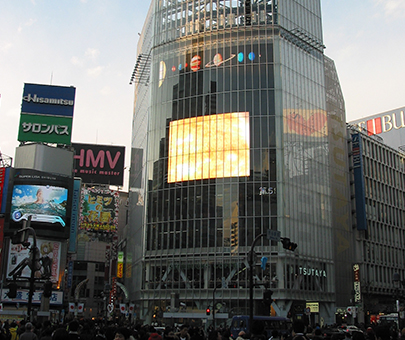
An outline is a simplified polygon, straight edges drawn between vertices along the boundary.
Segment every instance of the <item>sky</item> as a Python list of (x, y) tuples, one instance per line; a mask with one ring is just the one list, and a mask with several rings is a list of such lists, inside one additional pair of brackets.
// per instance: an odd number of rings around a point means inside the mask
[[(146, 0), (8, 0), (1, 3), (0, 15), (0, 152), (14, 158), (16, 147), (20, 144), (17, 140), (22, 95), (24, 83), (47, 84), (76, 87), (76, 97), (73, 123), (72, 142), (83, 143), (126, 146), (126, 167), (130, 165), (130, 153), (134, 92), (134, 85), (128, 85), (136, 60), (136, 48), (143, 23), (149, 8), (150, 1)], [(402, 40), (405, 32), (405, 0), (321, 0), (325, 54), (335, 62), (345, 101), (347, 121), (353, 120), (405, 106), (404, 87), (401, 80), (405, 78), (405, 46)]]

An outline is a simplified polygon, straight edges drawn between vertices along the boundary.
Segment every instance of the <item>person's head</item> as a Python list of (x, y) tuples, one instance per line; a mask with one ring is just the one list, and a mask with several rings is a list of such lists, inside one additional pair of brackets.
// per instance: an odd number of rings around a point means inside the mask
[(33, 327), (32, 323), (28, 322), (25, 324), (25, 330), (28, 331), (32, 331)]
[(380, 340), (390, 340), (390, 329), (388, 325), (379, 325), (375, 330), (375, 334), (377, 339)]
[(151, 333), (148, 340), (162, 340), (162, 338), (158, 333), (154, 332), (155, 333)]
[(238, 335), (238, 336), (243, 338), (244, 337), (246, 333), (244, 331), (240, 331)]
[(126, 328), (120, 328), (116, 331), (114, 339), (117, 340), (125, 340), (129, 339), (130, 335), (131, 335), (129, 330)]
[(321, 329), (317, 328), (316, 328), (314, 332), (314, 335), (317, 336), (322, 336), (322, 332)]
[(73, 332), (77, 332), (79, 329), (80, 324), (79, 323), (77, 320), (74, 320), (69, 323), (69, 331)]
[(272, 337), (277, 338), (279, 336), (279, 332), (277, 330), (273, 330), (272, 333)]
[(305, 329), (305, 326), (304, 322), (300, 320), (295, 320), (297, 321), (294, 321), (293, 325), (293, 329), (294, 333), (304, 333)]
[(69, 335), (67, 331), (63, 328), (57, 328), (52, 334), (52, 340), (69, 340)]
[(186, 337), (186, 336), (188, 333), (188, 327), (187, 325), (183, 325), (182, 327), (181, 325), (180, 331), (179, 333), (180, 337)]
[(218, 330), (213, 330), (209, 333), (208, 338), (208, 340), (220, 340), (222, 339), (222, 335), (221, 334)]

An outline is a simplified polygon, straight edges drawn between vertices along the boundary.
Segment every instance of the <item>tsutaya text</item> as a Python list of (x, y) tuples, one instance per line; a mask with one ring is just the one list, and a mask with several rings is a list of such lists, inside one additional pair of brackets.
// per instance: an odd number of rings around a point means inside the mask
[(299, 274), (309, 276), (327, 277), (326, 271), (322, 269), (318, 269), (307, 267), (299, 267)]

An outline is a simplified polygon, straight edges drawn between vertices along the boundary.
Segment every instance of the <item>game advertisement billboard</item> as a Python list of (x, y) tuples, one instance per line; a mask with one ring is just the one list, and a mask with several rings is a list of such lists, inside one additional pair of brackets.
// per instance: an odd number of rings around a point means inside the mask
[(83, 188), (81, 196), (81, 208), (79, 222), (79, 229), (94, 232), (107, 232), (116, 233), (118, 227), (119, 205), (119, 192), (107, 189), (91, 188)]
[(15, 169), (12, 188), (9, 195), (10, 209), (10, 214), (8, 214), (8, 231), (14, 231), (20, 229), (23, 225), (24, 221), (28, 222), (30, 215), (31, 219), (30, 225), (35, 231), (38, 236), (67, 238), (69, 236), (71, 215), (71, 208), (73, 179), (48, 173), (27, 169)]

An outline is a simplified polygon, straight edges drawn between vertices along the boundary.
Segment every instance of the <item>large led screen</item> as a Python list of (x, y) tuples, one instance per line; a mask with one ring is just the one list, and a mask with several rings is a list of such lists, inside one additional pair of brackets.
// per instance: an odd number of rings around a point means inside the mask
[(230, 113), (203, 116), (178, 120), (170, 122), (169, 133), (169, 145), (168, 178), (169, 183), (193, 180), (232, 177), (249, 176), (250, 172), (249, 151), (250, 142), (249, 125), (249, 112), (235, 112)]
[(23, 227), (24, 221), (28, 222), (29, 218), (31, 218), (30, 226), (35, 230), (37, 236), (53, 237), (60, 238), (68, 238), (70, 230), (72, 192), (73, 178), (56, 175), (50, 173), (27, 169), (15, 169), (12, 179), (13, 179), (12, 187), (9, 191), (8, 198), (10, 214), (6, 214), (6, 227), (7, 233), (11, 233)]
[(15, 222), (19, 222), (23, 220), (27, 220), (30, 215), (33, 221), (51, 223), (57, 223), (64, 227), (66, 226), (66, 209), (68, 197), (68, 189), (60, 187), (48, 185), (38, 185), (22, 184), (13, 186), (11, 205), (11, 219)]

